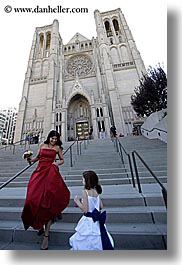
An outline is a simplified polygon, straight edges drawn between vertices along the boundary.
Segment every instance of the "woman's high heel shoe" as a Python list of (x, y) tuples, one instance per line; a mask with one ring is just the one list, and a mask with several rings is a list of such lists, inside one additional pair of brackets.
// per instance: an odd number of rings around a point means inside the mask
[(49, 236), (45, 235), (44, 234), (43, 241), (41, 246), (41, 250), (48, 250), (48, 240)]

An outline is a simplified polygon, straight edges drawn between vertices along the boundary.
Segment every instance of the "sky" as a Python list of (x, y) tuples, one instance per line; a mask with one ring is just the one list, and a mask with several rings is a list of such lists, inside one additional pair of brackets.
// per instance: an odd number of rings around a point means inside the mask
[[(58, 19), (59, 23), (59, 29), (64, 45), (78, 32), (89, 39), (96, 36), (96, 29), (94, 17), (94, 10), (98, 9), (101, 12), (109, 11), (114, 9), (121, 8), (135, 41), (137, 47), (147, 69), (149, 65), (156, 67), (159, 63), (164, 67), (165, 73), (167, 70), (167, 2), (163, 0), (155, 0), (151, 1), (141, 0), (115, 0), (111, 1), (107, 0), (93, 1), (76, 0), (78, 1), (68, 0), (43, 0), (30, 0), (25, 1), (21, 0), (1, 0), (0, 5), (0, 15), (1, 21), (0, 25), (1, 37), (0, 47), (1, 53), (0, 67), (1, 71), (0, 104), (0, 108), (13, 107), (18, 108), (21, 98), (26, 70), (34, 32), (36, 27), (52, 24), (54, 19)], [(47, 7), (48, 5), (52, 8), (59, 6), (72, 8), (77, 7), (88, 8), (88, 13), (84, 14), (54, 13), (15, 13), (13, 8), (23, 8), (27, 7), (36, 8), (38, 5), (41, 9)], [(13, 7), (10, 13), (4, 11), (9, 11), (9, 6)]]

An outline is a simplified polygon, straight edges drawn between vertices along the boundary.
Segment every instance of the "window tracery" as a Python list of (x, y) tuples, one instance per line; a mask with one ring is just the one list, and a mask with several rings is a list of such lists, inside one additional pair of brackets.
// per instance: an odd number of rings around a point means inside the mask
[(68, 60), (67, 67), (67, 71), (70, 75), (75, 76), (84, 76), (88, 74), (91, 70), (93, 65), (91, 59), (87, 56), (83, 55), (80, 55), (72, 57)]

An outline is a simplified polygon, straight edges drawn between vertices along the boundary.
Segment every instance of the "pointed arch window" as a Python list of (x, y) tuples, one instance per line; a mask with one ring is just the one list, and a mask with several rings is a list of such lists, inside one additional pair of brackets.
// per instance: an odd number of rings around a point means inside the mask
[(43, 47), (44, 35), (41, 33), (39, 36), (39, 49), (42, 49)]
[(46, 50), (49, 49), (50, 49), (51, 35), (51, 33), (49, 32), (47, 32), (46, 37)]
[(103, 120), (102, 122), (102, 128), (104, 132), (105, 130), (105, 125)]
[(98, 122), (98, 127), (99, 133), (101, 130), (101, 124), (99, 120)]
[(113, 25), (117, 36), (119, 33), (119, 27), (118, 20), (114, 19), (113, 20)]
[(97, 113), (97, 117), (99, 117), (99, 109), (97, 107), (96, 111)]
[(111, 29), (109, 21), (105, 21), (104, 23), (106, 32), (107, 33), (107, 37), (109, 37), (113, 35)]
[(49, 32), (47, 32), (46, 37), (46, 46), (45, 57), (48, 57), (49, 55), (50, 48), (51, 38), (51, 33)]
[(38, 54), (38, 58), (41, 58), (42, 57), (43, 45), (44, 41), (44, 37), (43, 33), (40, 33), (39, 38), (39, 43)]
[(101, 117), (103, 117), (103, 111), (101, 107), (100, 110)]

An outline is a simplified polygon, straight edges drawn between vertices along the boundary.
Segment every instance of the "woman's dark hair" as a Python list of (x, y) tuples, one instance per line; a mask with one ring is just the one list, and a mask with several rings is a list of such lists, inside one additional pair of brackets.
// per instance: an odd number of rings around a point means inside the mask
[(57, 131), (53, 130), (51, 130), (48, 135), (46, 140), (44, 142), (45, 144), (49, 144), (50, 142), (50, 138), (54, 137), (55, 135), (57, 138), (57, 140), (56, 145), (57, 145), (62, 149), (63, 149), (62, 145), (62, 141), (60, 139), (60, 135)]
[(99, 180), (97, 174), (93, 171), (89, 170), (91, 171), (87, 171), (83, 172), (83, 176), (85, 180), (85, 189), (91, 190), (90, 189), (92, 188), (96, 190), (98, 194), (101, 194), (102, 192), (102, 188), (100, 184), (99, 185)]

